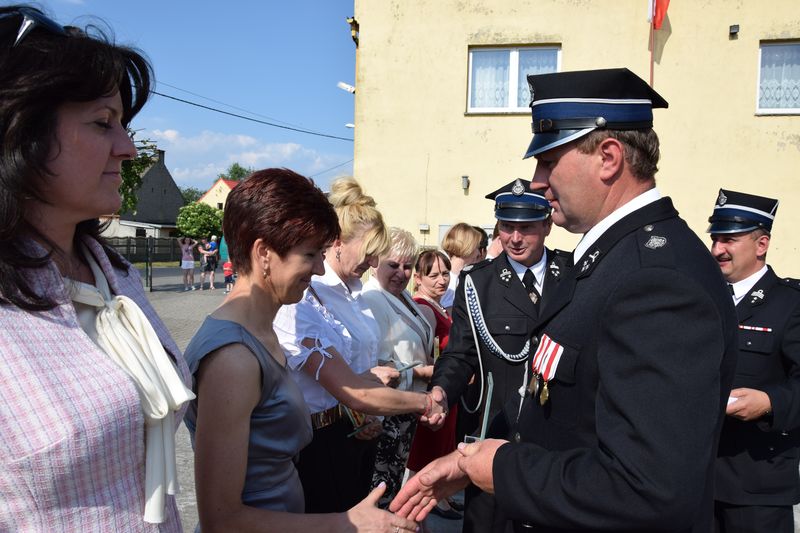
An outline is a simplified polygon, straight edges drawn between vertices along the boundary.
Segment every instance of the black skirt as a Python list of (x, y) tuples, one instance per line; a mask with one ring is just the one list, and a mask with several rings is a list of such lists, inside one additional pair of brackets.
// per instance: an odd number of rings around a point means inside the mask
[(306, 513), (326, 513), (347, 511), (366, 497), (369, 493), (376, 452), (377, 439), (363, 440), (346, 436), (354, 430), (352, 424), (347, 419), (341, 419), (330, 425), (313, 431), (313, 441), (301, 451), (297, 468), (304, 489)]

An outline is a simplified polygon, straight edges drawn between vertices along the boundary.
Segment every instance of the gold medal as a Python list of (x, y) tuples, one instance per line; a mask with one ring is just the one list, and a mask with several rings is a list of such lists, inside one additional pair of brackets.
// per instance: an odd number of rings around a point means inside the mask
[(528, 390), (532, 397), (535, 397), (538, 391), (539, 387), (539, 377), (538, 375), (534, 375), (531, 380), (529, 384)]
[(543, 386), (540, 393), (539, 401), (542, 406), (548, 401), (549, 397), (548, 382), (544, 380)]

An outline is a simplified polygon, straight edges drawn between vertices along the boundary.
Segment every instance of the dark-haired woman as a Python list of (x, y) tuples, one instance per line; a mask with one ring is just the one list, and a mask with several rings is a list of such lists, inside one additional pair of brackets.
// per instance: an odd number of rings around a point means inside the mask
[(311, 418), (301, 391), (290, 374), (286, 357), (273, 328), (273, 319), (283, 305), (299, 302), (314, 275), (323, 273), (323, 249), (339, 235), (337, 216), (321, 191), (310, 180), (286, 169), (269, 169), (254, 173), (231, 192), (226, 202), (224, 225), (230, 258), (239, 275), (230, 295), (206, 320), (185, 351), (198, 399), (192, 402), (185, 418), (195, 447), (196, 486), (201, 530), (304, 532), (323, 527), (325, 531), (414, 531), (415, 524), (373, 506), (384, 490), (382, 486), (350, 510), (336, 514), (304, 514), (304, 493), (294, 460), (312, 438)]
[(120, 209), (121, 164), (137, 154), (126, 128), (148, 98), (151, 74), (148, 62), (136, 52), (54, 22), (32, 7), (0, 7), (0, 282), (0, 499), (0, 531), (182, 531), (173, 495), (177, 490), (173, 434), (182, 415), (181, 404), (193, 396), (184, 385), (190, 377), (178, 349), (147, 300), (137, 271), (99, 238), (99, 217)]

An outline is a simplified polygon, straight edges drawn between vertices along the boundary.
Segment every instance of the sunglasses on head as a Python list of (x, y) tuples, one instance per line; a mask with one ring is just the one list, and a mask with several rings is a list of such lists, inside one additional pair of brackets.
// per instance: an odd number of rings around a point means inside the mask
[(65, 28), (53, 20), (49, 18), (37, 10), (25, 7), (21, 7), (3, 14), (1, 18), (6, 18), (16, 16), (20, 16), (22, 19), (15, 39), (12, 48), (18, 45), (34, 28), (39, 27), (58, 35), (68, 35)]

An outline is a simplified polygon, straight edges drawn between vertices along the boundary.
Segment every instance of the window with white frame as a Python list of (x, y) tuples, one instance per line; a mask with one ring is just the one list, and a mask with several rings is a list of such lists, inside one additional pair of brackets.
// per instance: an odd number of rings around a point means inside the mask
[(800, 114), (800, 42), (784, 42), (780, 43), (761, 43), (757, 110), (758, 114)]
[(557, 72), (560, 65), (560, 48), (553, 46), (538, 46), (533, 47), (499, 48), (473, 48), (469, 50), (468, 112), (473, 113), (529, 112), (530, 94), (526, 75)]

